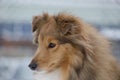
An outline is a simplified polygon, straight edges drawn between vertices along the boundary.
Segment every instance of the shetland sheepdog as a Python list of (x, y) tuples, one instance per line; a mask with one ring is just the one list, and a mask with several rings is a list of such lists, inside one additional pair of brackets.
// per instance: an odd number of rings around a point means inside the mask
[(103, 36), (99, 34), (97, 30), (77, 17), (68, 14), (62, 13), (60, 13), (56, 15), (50, 15), (47, 13), (42, 14), (44, 15), (39, 15), (34, 17), (33, 19), (32, 26), (32, 30), (34, 33), (34, 41), (38, 46), (38, 47), (34, 56), (29, 66), (33, 71), (34, 69), (34, 79), (37, 80), (120, 80), (120, 69), (116, 60), (111, 54), (109, 43)]

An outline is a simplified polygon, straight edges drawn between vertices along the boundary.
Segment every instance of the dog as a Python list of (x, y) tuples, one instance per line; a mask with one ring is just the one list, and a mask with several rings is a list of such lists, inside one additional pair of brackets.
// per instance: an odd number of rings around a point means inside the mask
[(36, 52), (30, 64), (29, 65), (30, 69), (34, 70), (35, 80), (120, 80), (120, 69), (116, 60), (112, 55), (110, 49), (110, 42), (103, 37), (96, 29), (83, 21), (77, 17), (74, 16), (69, 14), (64, 13), (60, 13), (56, 15), (50, 15), (47, 13), (42, 14), (44, 15), (39, 15), (34, 17), (33, 19), (32, 26), (32, 30), (34, 33), (34, 42), (38, 47)]

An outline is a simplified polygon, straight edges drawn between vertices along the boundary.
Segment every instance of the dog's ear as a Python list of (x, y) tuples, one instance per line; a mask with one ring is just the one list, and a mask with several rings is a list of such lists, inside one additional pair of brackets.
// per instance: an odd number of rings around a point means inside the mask
[(55, 20), (59, 28), (60, 32), (62, 32), (63, 35), (69, 35), (76, 34), (81, 31), (78, 30), (80, 29), (79, 26), (79, 22), (78, 18), (74, 17), (70, 15), (62, 14), (58, 14), (58, 15), (53, 17), (55, 17)]
[(34, 33), (37, 29), (37, 25), (40, 19), (40, 16), (35, 16), (33, 17), (32, 26), (32, 30)]
[(48, 21), (48, 17), (49, 17), (47, 13), (42, 14), (44, 15), (39, 16), (35, 16), (33, 17), (32, 26), (32, 32), (36, 32), (34, 34), (34, 38), (33, 42), (36, 43), (38, 43), (38, 38), (39, 32), (43, 24), (45, 24), (46, 21)]
[(47, 21), (49, 16), (47, 13), (45, 13), (41, 16), (35, 16), (33, 17), (32, 26), (32, 32), (35, 32), (39, 27), (40, 29), (41, 25)]

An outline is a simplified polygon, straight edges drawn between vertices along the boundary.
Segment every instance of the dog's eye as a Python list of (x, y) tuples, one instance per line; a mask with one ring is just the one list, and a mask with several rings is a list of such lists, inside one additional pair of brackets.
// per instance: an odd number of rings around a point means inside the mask
[(48, 48), (53, 48), (57, 45), (54, 43), (50, 43), (48, 46)]

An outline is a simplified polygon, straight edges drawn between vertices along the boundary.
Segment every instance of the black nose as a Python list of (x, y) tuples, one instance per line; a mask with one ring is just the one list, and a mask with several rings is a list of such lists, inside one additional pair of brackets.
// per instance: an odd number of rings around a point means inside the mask
[(38, 65), (35, 63), (31, 63), (30, 65), (29, 63), (29, 67), (31, 70), (35, 70), (36, 69)]

